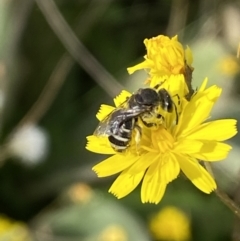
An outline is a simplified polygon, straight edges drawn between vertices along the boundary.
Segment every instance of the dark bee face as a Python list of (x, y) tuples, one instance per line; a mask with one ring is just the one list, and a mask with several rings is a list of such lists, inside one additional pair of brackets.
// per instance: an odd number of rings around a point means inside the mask
[(159, 95), (159, 97), (161, 101), (161, 106), (164, 110), (168, 112), (172, 112), (173, 110), (173, 102), (170, 95), (167, 91), (167, 90), (163, 88), (161, 89), (160, 89), (158, 93)]
[(139, 89), (137, 93), (135, 95), (135, 100), (137, 104), (147, 106), (154, 106), (159, 104), (159, 96), (157, 92), (153, 89), (149, 88), (144, 88), (146, 89)]

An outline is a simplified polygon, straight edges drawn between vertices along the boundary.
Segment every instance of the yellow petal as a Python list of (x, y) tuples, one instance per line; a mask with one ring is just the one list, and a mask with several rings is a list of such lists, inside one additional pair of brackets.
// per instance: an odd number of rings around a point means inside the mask
[(159, 158), (157, 154), (155, 153), (149, 152), (145, 154), (144, 154), (139, 157), (138, 161), (133, 164), (129, 169), (129, 174), (134, 175), (137, 173), (142, 172), (140, 171), (145, 171), (153, 162), (158, 161)]
[(222, 92), (222, 88), (219, 87), (215, 85), (212, 86), (206, 89), (203, 93), (205, 95), (206, 93), (206, 95), (210, 101), (214, 102), (215, 103), (221, 94)]
[(101, 121), (112, 112), (115, 108), (111, 106), (103, 104), (100, 106), (100, 108), (97, 114), (96, 115), (97, 119), (100, 121)]
[(210, 142), (210, 141), (206, 142), (203, 142), (203, 145), (204, 144), (199, 152), (200, 153), (192, 153), (191, 156), (196, 158), (200, 160), (209, 161), (218, 161), (226, 159), (227, 155), (228, 157), (229, 152), (232, 148), (231, 146), (227, 144), (214, 141)]
[(214, 103), (207, 98), (207, 96), (203, 96), (199, 99), (192, 100), (186, 104), (185, 108), (179, 119), (179, 122), (175, 130), (174, 135), (181, 136), (182, 137), (188, 134), (188, 132), (206, 120), (209, 116)]
[(167, 154), (162, 156), (160, 171), (161, 173), (161, 182), (167, 184), (175, 179), (176, 179), (179, 174), (180, 170), (180, 167), (175, 155), (172, 153)]
[(172, 37), (173, 42), (174, 41), (178, 41), (178, 35), (176, 35)]
[(138, 160), (139, 157), (128, 154), (124, 155), (125, 154), (117, 154), (115, 155), (110, 157), (96, 165), (92, 168), (94, 172), (95, 171), (97, 173), (98, 177), (105, 177), (113, 175), (120, 172), (125, 169), (126, 169)]
[(145, 172), (146, 171), (143, 171), (134, 175), (129, 174), (128, 169), (124, 171), (123, 171), (114, 182), (111, 187), (110, 186), (109, 192), (116, 196), (119, 199), (127, 195), (135, 189), (142, 179)]
[[(185, 82), (184, 76), (182, 74), (178, 74), (176, 75), (170, 75), (170, 77), (166, 77), (166, 80), (162, 83), (161, 87), (167, 89), (167, 90), (171, 95), (175, 103), (179, 102), (178, 101), (178, 98), (181, 98), (187, 94), (189, 92), (186, 92), (187, 88), (187, 86)], [(175, 99), (176, 96), (176, 101)]]
[(167, 75), (160, 76), (158, 75), (153, 75), (149, 80), (150, 83), (149, 84), (151, 88), (154, 88), (155, 86), (160, 84), (161, 85), (163, 84), (168, 77)]
[(218, 120), (206, 123), (203, 124), (196, 128), (192, 130), (192, 134), (188, 134), (188, 139), (203, 140), (210, 140), (223, 141), (228, 139), (232, 137), (237, 134), (237, 130), (236, 125), (237, 121), (233, 119), (224, 119), (222, 120)]
[(211, 175), (201, 166), (200, 165), (201, 172), (202, 174), (200, 178), (196, 178), (192, 180), (192, 183), (199, 189), (203, 192), (208, 194), (217, 189), (216, 183)]
[(150, 67), (148, 63), (149, 62), (145, 60), (145, 61), (142, 62), (134, 66), (127, 68), (127, 70), (130, 75), (134, 73), (136, 71), (142, 69), (146, 69)]
[(188, 45), (185, 50), (185, 58), (188, 65), (191, 66), (193, 62), (193, 57), (191, 49), (190, 49)]
[(119, 95), (114, 98), (114, 102), (116, 107), (120, 106), (120, 105), (126, 101), (132, 94), (125, 90), (123, 90)]
[(194, 153), (198, 153), (201, 149), (203, 145), (204, 144), (200, 141), (194, 140), (183, 139), (175, 143), (174, 151), (175, 153), (188, 154), (190, 155)]
[(205, 193), (210, 193), (214, 190), (216, 189), (216, 184), (214, 180), (208, 172), (194, 159), (190, 159), (189, 157), (181, 155), (181, 157), (179, 154), (178, 159), (181, 169), (184, 173), (198, 189)]
[(110, 145), (109, 141), (107, 137), (99, 137), (92, 135), (91, 136), (87, 136), (87, 142), (86, 149), (92, 152), (98, 153), (101, 154), (114, 154), (116, 153)]
[(208, 78), (205, 78), (197, 92), (201, 92), (205, 90), (206, 89), (207, 81), (208, 83)]
[[(150, 183), (144, 182), (142, 183), (141, 194), (141, 199), (142, 203), (153, 203), (158, 204), (161, 200), (165, 192), (166, 188), (166, 184), (162, 183), (160, 183), (156, 185), (156, 183)], [(153, 190), (154, 187), (157, 190)], [(151, 192), (154, 191), (154, 194)], [(155, 184), (154, 186), (151, 184)]]
[(213, 102), (211, 103), (214, 104), (220, 96), (222, 92), (222, 89), (216, 85), (211, 86), (208, 88), (203, 90), (204, 86), (205, 87), (206, 82), (205, 80), (203, 84), (200, 89), (200, 90), (197, 91), (192, 97), (190, 101), (191, 102), (196, 102), (201, 101), (202, 96), (203, 97), (207, 97), (209, 102)]
[(155, 162), (154, 164), (150, 166), (145, 175), (143, 179), (141, 190), (141, 199), (143, 203), (147, 203), (147, 202), (156, 204), (160, 202), (165, 192), (166, 187), (166, 183), (161, 182), (161, 178), (160, 173), (161, 173), (160, 169), (159, 162)]
[[(184, 111), (184, 117), (185, 117), (183, 121), (185, 124), (185, 129), (189, 130), (197, 126), (208, 118), (210, 114), (211, 110), (213, 106), (212, 102), (209, 101), (207, 97), (206, 98), (205, 96), (201, 98), (201, 100), (193, 102), (194, 103), (189, 102)], [(185, 114), (188, 113), (190, 114)]]

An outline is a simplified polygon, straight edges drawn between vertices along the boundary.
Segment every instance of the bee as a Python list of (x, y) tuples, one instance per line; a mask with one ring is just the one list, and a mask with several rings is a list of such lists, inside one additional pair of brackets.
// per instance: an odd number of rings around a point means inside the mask
[[(99, 136), (107, 136), (112, 148), (117, 152), (124, 152), (129, 146), (133, 134), (133, 130), (137, 131), (136, 132), (136, 142), (139, 142), (141, 135), (141, 128), (138, 124), (139, 118), (145, 126), (150, 128), (157, 125), (157, 122), (152, 120), (160, 120), (165, 118), (159, 113), (159, 108), (161, 108), (165, 111), (171, 113), (175, 107), (176, 115), (177, 117), (177, 111), (176, 106), (167, 90), (163, 88), (157, 90), (158, 86), (157, 86), (153, 88), (142, 88), (128, 98), (118, 107), (114, 110), (101, 121), (94, 132), (94, 135)], [(176, 119), (176, 124), (178, 121)]]

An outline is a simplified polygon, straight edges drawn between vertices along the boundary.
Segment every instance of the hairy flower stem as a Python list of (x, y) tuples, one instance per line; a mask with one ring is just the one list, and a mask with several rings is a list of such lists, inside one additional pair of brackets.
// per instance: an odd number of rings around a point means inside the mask
[[(240, 208), (226, 193), (217, 188), (215, 191), (216, 194), (219, 198), (233, 213), (240, 219)], [(213, 173), (210, 163), (206, 162), (204, 162), (204, 164), (207, 170), (212, 176), (215, 180)]]
[(190, 100), (195, 91), (193, 90), (192, 83), (192, 75), (193, 69), (191, 69), (186, 63), (186, 68), (184, 76), (185, 81), (188, 87), (189, 92), (185, 97), (188, 101)]

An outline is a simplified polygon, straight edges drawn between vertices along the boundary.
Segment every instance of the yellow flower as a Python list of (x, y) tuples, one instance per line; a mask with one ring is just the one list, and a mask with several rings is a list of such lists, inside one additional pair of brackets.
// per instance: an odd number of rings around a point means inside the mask
[(191, 236), (190, 225), (190, 221), (186, 214), (179, 209), (175, 207), (171, 206), (167, 206), (161, 210), (151, 218), (149, 226), (150, 226), (150, 230), (153, 236), (156, 240), (173, 241), (185, 241), (190, 240)]
[[(105, 154), (115, 154), (102, 162), (94, 166), (93, 169), (99, 177), (105, 177), (120, 173), (108, 191), (112, 193), (119, 199), (127, 195), (135, 189), (142, 180), (141, 195), (142, 202), (159, 203), (163, 196), (168, 183), (177, 178), (181, 170), (190, 180), (196, 187), (205, 193), (209, 193), (216, 189), (216, 184), (212, 177), (197, 160), (210, 161), (218, 161), (226, 158), (232, 146), (221, 142), (232, 137), (237, 133), (236, 126), (236, 120), (229, 119), (204, 122), (209, 118), (211, 110), (221, 93), (221, 89), (216, 86), (206, 87), (207, 80), (205, 80), (197, 93), (195, 93), (189, 102), (181, 97), (181, 106), (178, 110), (178, 124), (175, 123), (176, 116), (169, 113), (165, 115), (164, 125), (162, 125), (156, 130), (142, 126), (142, 134), (140, 143), (137, 146), (133, 137), (132, 143), (125, 153), (116, 153), (111, 147), (106, 137), (89, 136), (86, 148), (90, 151)], [(170, 85), (168, 90), (171, 94), (174, 89), (184, 90), (180, 81), (175, 81), (176, 85)], [(100, 113), (101, 118), (109, 114), (110, 109), (103, 106)], [(121, 95), (122, 101), (126, 99), (123, 94)], [(115, 102), (120, 102), (118, 98)], [(177, 106), (177, 99), (175, 103)]]
[(69, 188), (68, 192), (68, 196), (73, 203), (86, 203), (90, 202), (93, 198), (94, 195), (92, 190), (91, 189), (88, 185), (84, 183), (79, 182), (74, 184)]
[(109, 225), (109, 226), (105, 228), (99, 236), (97, 240), (98, 241), (125, 241), (129, 240), (129, 238), (127, 232), (123, 227), (119, 225), (116, 225), (112, 224), (114, 225)]
[(184, 51), (182, 44), (178, 40), (177, 35), (170, 39), (169, 37), (161, 35), (150, 39), (143, 40), (147, 50), (147, 55), (144, 56), (145, 60), (141, 63), (127, 69), (130, 75), (131, 74), (138, 70), (142, 69), (146, 69), (149, 71), (150, 79), (150, 85), (152, 87), (166, 79), (167, 76), (181, 74), (185, 75), (189, 75), (188, 71), (192, 72), (193, 70), (191, 65), (193, 61), (192, 52), (188, 46)]
[(240, 66), (238, 62), (237, 61), (236, 57), (232, 56), (228, 56), (222, 59), (218, 62), (218, 66), (217, 66), (220, 71), (224, 74), (229, 76), (233, 76), (237, 74), (240, 70)]
[(25, 241), (30, 241), (32, 240), (29, 229), (25, 223), (20, 222), (9, 219), (9, 218), (2, 215), (0, 215), (0, 234), (1, 240), (6, 240)]

